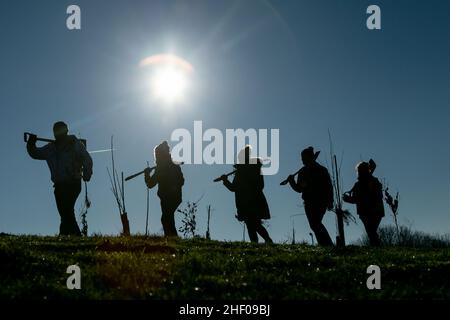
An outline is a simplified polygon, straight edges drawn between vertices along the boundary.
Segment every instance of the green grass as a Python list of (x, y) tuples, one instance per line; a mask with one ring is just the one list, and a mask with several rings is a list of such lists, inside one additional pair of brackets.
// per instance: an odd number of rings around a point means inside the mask
[[(55, 299), (334, 299), (450, 299), (450, 253), (448, 248), (440, 249), (387, 248), (379, 249), (351, 246), (341, 249), (330, 249), (299, 245), (258, 245), (236, 242), (221, 242), (201, 240), (168, 240), (157, 237), (134, 237), (130, 238), (112, 237), (98, 237), (75, 239), (29, 236), (1, 236), (0, 241), (0, 298)], [(75, 263), (81, 268), (82, 290), (67, 290), (66, 285), (66, 267)], [(371, 263), (381, 267), (381, 290), (368, 290), (366, 286), (367, 275), (366, 270)]]

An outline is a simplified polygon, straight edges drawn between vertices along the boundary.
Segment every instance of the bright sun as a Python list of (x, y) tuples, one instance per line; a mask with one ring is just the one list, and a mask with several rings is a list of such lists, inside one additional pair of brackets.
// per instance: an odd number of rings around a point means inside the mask
[(186, 89), (187, 85), (187, 80), (186, 76), (183, 71), (176, 68), (172, 66), (165, 66), (156, 71), (154, 75), (152, 81), (152, 88), (154, 97), (166, 103), (171, 104), (179, 102), (183, 99)]
[(162, 53), (147, 57), (140, 61), (140, 67), (146, 68), (151, 66), (151, 91), (153, 98), (160, 101), (165, 105), (172, 105), (176, 103), (182, 103), (185, 99), (186, 92), (190, 86), (190, 77), (194, 71), (194, 67), (189, 62), (182, 58), (173, 54)]

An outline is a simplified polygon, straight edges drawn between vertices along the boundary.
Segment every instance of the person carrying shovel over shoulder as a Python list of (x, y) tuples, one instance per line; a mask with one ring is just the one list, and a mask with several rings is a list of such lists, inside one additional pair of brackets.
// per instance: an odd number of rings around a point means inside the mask
[(251, 242), (258, 243), (258, 234), (269, 244), (273, 242), (268, 232), (262, 223), (262, 219), (270, 219), (270, 213), (267, 201), (263, 192), (264, 184), (264, 178), (261, 173), (262, 161), (258, 158), (250, 158), (251, 148), (248, 144), (244, 149), (241, 150), (238, 156), (239, 163), (234, 165), (235, 170), (233, 182), (228, 181), (227, 175), (223, 175), (216, 180), (222, 181), (226, 188), (235, 194), (235, 201), (237, 212), (236, 218), (246, 224), (249, 237)]
[(74, 207), (77, 199), (81, 191), (81, 178), (85, 181), (89, 181), (92, 175), (93, 162), (83, 143), (73, 135), (68, 135), (68, 127), (64, 122), (60, 121), (54, 124), (53, 129), (55, 141), (49, 143), (42, 147), (36, 147), (37, 136), (30, 133), (27, 143), (27, 151), (31, 158), (38, 160), (46, 160), (51, 173), (51, 179), (54, 184), (54, 192), (57, 208), (61, 218), (60, 231), (60, 236), (82, 236), (75, 217)]
[(321, 165), (316, 160), (320, 152), (314, 152), (313, 147), (308, 147), (301, 152), (301, 158), (304, 166), (298, 172), (298, 177), (296, 182), (295, 175), (290, 175), (287, 180), (292, 189), (297, 192), (302, 194), (302, 198), (304, 202), (304, 208), (310, 227), (315, 235), (319, 245), (324, 246), (334, 246), (330, 236), (322, 222), (322, 220), (327, 210), (332, 208), (333, 204), (333, 188), (330, 176), (327, 169)]
[(152, 175), (153, 168), (148, 168), (144, 171), (145, 177), (145, 182), (148, 188), (152, 188), (158, 185), (158, 190), (157, 194), (160, 199), (162, 215), (161, 220), (165, 237), (176, 237), (178, 236), (175, 224), (175, 212), (182, 201), (182, 187), (184, 184), (184, 179), (180, 165), (173, 163), (170, 152), (170, 148), (166, 140), (164, 141), (154, 149), (154, 154), (156, 166)]

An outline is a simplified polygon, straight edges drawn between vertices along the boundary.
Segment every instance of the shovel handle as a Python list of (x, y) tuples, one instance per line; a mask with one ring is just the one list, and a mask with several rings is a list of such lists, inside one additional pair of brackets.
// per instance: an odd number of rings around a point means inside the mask
[[(126, 176), (125, 181), (128, 181), (144, 173), (148, 168), (147, 168), (143, 170), (127, 177)], [(156, 166), (152, 167), (149, 167), (149, 168), (151, 171), (157, 168), (156, 167)], [(185, 163), (183, 162), (177, 163), (173, 162), (178, 165), (182, 165)]]
[[(125, 181), (128, 181), (134, 178), (143, 174), (146, 170), (147, 169), (145, 169), (141, 171), (129, 176), (125, 178)], [(156, 169), (154, 168), (156, 167), (152, 167), (152, 168), (149, 169), (151, 170)]]
[[(280, 185), (284, 186), (285, 185), (289, 182), (288, 178), (287, 178), (281, 182), (280, 181)], [(300, 170), (299, 170), (293, 174), (291, 175), (295, 176), (299, 174), (300, 172)]]
[[(227, 177), (236, 173), (236, 170), (233, 171), (228, 173), (223, 176)], [(222, 180), (222, 176), (220, 177), (218, 177), (213, 180), (213, 182), (218, 182)]]
[[(37, 136), (36, 141), (38, 141), (46, 142), (51, 143), (56, 141), (53, 139), (43, 138), (38, 137)], [(27, 143), (30, 135), (32, 135), (32, 133), (28, 132), (24, 132), (23, 137), (25, 143)], [(86, 149), (87, 145), (87, 140), (85, 139), (78, 139), (85, 147)]]

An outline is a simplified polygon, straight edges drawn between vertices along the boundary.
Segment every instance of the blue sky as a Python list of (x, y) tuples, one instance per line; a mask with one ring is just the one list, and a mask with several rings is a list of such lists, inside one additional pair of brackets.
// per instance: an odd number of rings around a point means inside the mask
[[(280, 174), (265, 177), (265, 192), (273, 217), (269, 222), (269, 229), (275, 241), (288, 241), (291, 231), (291, 215), (303, 212), (299, 195), (278, 185), (286, 175), (299, 169), (299, 151), (310, 145), (322, 151), (319, 160), (325, 165), (328, 158), (328, 128), (332, 132), (336, 153), (343, 156), (342, 173), (344, 190), (350, 189), (355, 180), (354, 166), (358, 161), (372, 157), (378, 164), (376, 176), (387, 179), (392, 190), (400, 192), (400, 222), (426, 232), (449, 233), (448, 197), (450, 193), (449, 148), (450, 50), (450, 3), (443, 1), (170, 1), (1, 1), (0, 3), (0, 68), (2, 157), (0, 231), (9, 233), (56, 234), (60, 221), (54, 202), (48, 169), (44, 162), (34, 161), (28, 157), (22, 138), (24, 130), (50, 137), (53, 121), (65, 120), (71, 131), (86, 138), (90, 149), (108, 148), (111, 134), (115, 137), (118, 168), (128, 174), (141, 169), (152, 157), (152, 148), (177, 128), (193, 129), (193, 120), (202, 120), (204, 128), (275, 128), (280, 130)], [(185, 201), (201, 198), (198, 232), (204, 234), (206, 227), (206, 205), (211, 204), (213, 208), (211, 231), (214, 239), (238, 240), (242, 238), (242, 227), (234, 218), (234, 197), (222, 185), (211, 183), (213, 178), (231, 169), (229, 165), (185, 165), (183, 169), (186, 180), (183, 197)], [(169, 112), (150, 99), (144, 72), (138, 66), (141, 59), (151, 55), (166, 52), (175, 53), (190, 62), (195, 69), (191, 91), (184, 103)], [(88, 217), (90, 233), (115, 234), (121, 232), (120, 220), (109, 185), (106, 168), (110, 163), (109, 154), (95, 154), (94, 158), (94, 175), (89, 187), (92, 204)], [(145, 232), (145, 188), (142, 178), (127, 183), (126, 198), (132, 232)], [(82, 31), (67, 31), (65, 24), (67, 6), (75, 3), (81, 7)], [(366, 27), (366, 7), (371, 4), (380, 5), (382, 15), (382, 31), (369, 31)], [(161, 233), (160, 210), (156, 190), (151, 190), (150, 232)], [(295, 220), (297, 239), (309, 239), (309, 230), (305, 216), (297, 216)], [(356, 240), (363, 234), (361, 222), (347, 228), (347, 239)], [(331, 235), (336, 236), (334, 214), (328, 213), (324, 219)], [(385, 224), (392, 224), (390, 212), (386, 210)]]

